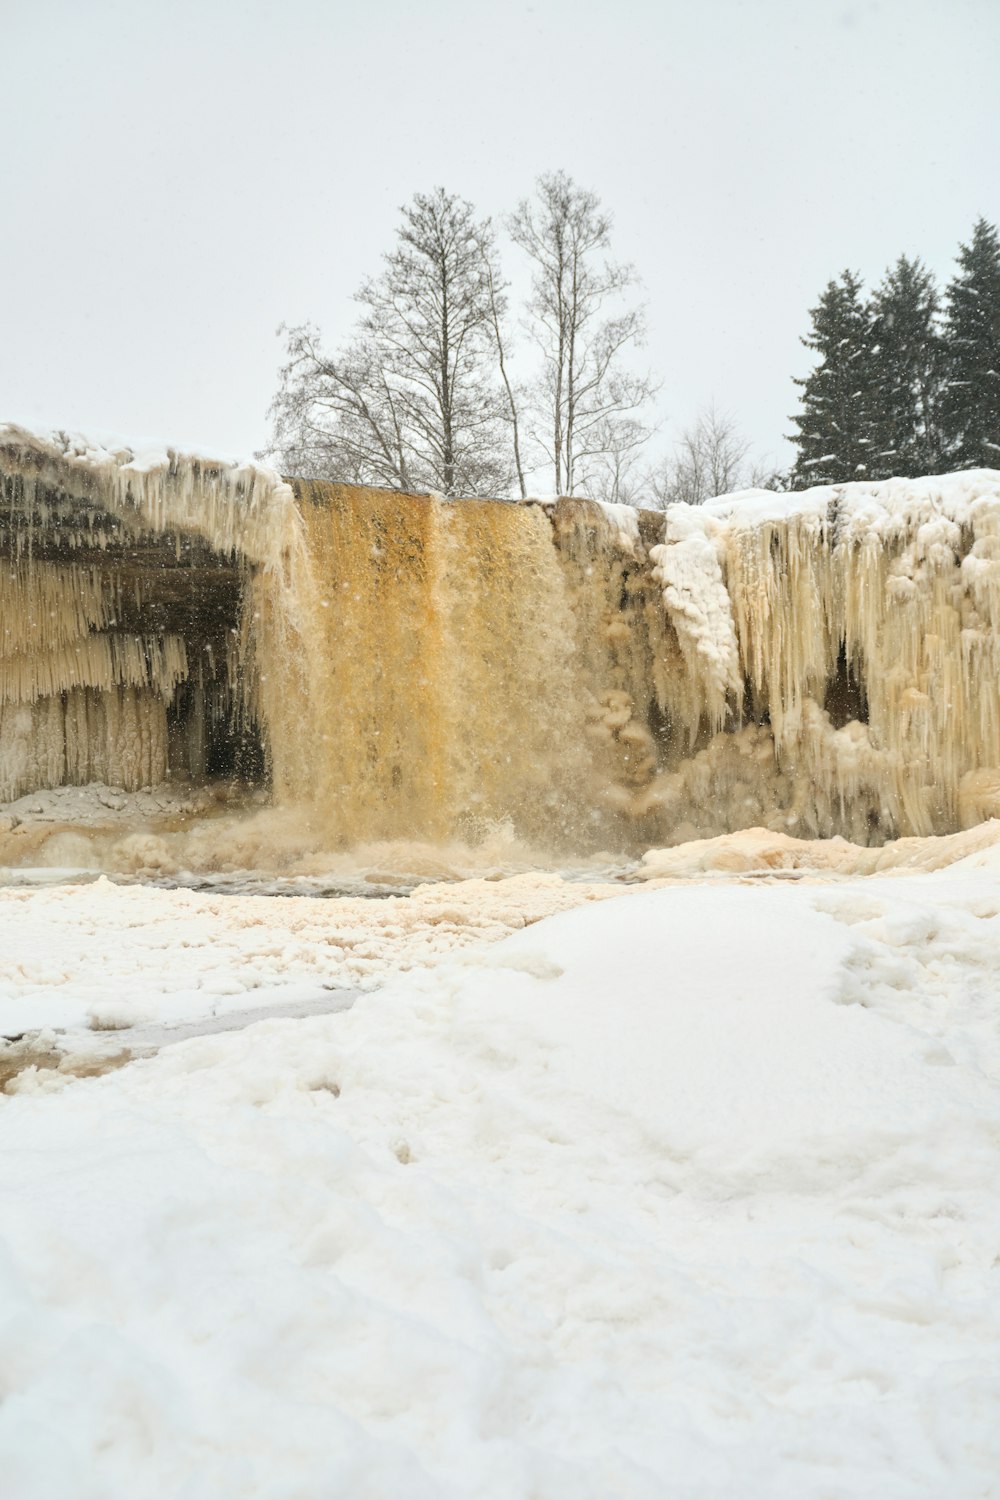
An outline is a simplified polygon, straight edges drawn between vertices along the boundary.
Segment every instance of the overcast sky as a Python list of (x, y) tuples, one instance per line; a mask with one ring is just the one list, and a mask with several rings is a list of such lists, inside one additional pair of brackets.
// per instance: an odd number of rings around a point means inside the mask
[(391, 244), (401, 203), (439, 183), (500, 219), (546, 170), (562, 168), (599, 195), (615, 217), (614, 252), (640, 269), (649, 311), (648, 360), (664, 381), (658, 407), (669, 436), (710, 399), (735, 414), (760, 450), (784, 461), (794, 375), (809, 367), (799, 340), (822, 285), (847, 265), (874, 281), (899, 253), (919, 254), (944, 279), (976, 216), (1000, 220), (1000, 0), (548, 0), (506, 5), (450, 0), (0, 0), (0, 297), (0, 418), (153, 437), (223, 453), (246, 454), (265, 443), (280, 351), (277, 324), (314, 319), (332, 346), (351, 330), (354, 290)]

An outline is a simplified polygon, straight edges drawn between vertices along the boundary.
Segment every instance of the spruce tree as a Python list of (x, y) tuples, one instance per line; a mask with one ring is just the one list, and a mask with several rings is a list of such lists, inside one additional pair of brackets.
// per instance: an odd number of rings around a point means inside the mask
[(861, 297), (861, 280), (847, 269), (838, 280), (829, 283), (811, 312), (812, 330), (801, 342), (820, 356), (817, 365), (807, 377), (794, 381), (802, 390), (802, 412), (792, 419), (800, 431), (790, 439), (799, 449), (791, 478), (794, 487), (839, 483), (868, 477), (873, 441), (871, 410), (871, 329), (869, 313)]
[(873, 441), (869, 474), (874, 479), (898, 475), (910, 477), (941, 471), (942, 445), (940, 430), (940, 407), (942, 391), (942, 344), (936, 325), (938, 299), (933, 277), (918, 260), (901, 256), (875, 291), (870, 306), (872, 336), (869, 402)]
[(950, 468), (1000, 467), (1000, 241), (995, 227), (981, 217), (974, 227), (971, 244), (959, 247), (959, 273), (948, 286), (945, 332), (947, 375), (942, 414), (947, 450), (947, 461)]

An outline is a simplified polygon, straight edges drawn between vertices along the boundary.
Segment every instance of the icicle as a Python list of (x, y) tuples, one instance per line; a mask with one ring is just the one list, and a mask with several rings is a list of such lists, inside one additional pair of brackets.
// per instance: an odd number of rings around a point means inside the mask
[[(258, 584), (267, 591), (270, 647), (287, 662), (305, 653), (299, 630), (302, 602), (309, 595), (302, 523), (290, 487), (271, 470), (253, 464), (235, 465), (164, 450), (138, 452), (124, 444), (98, 444), (65, 433), (36, 434), (0, 424), (0, 522), (5, 558), (0, 576), (0, 704), (31, 703), (85, 688), (105, 695), (115, 687), (140, 689), (136, 702), (157, 699), (157, 716), (187, 673), (186, 644), (179, 636), (115, 632), (127, 575), (130, 609), (141, 618), (146, 602), (134, 562), (148, 545), (170, 548), (178, 564), (194, 536), (237, 565), (245, 576), (248, 599)], [(234, 686), (229, 701), (234, 721), (246, 727), (258, 712), (253, 621), (240, 620), (235, 627), (235, 651), (226, 650), (226, 666)], [(107, 730), (117, 743), (158, 745), (165, 738), (126, 696), (80, 719), (80, 734), (91, 723), (100, 740)], [(61, 774), (52, 757), (27, 753), (43, 786)], [(133, 767), (160, 762), (159, 750), (129, 750), (130, 778), (141, 774)], [(198, 681), (219, 671), (208, 641), (196, 664)], [(280, 768), (282, 784), (306, 785), (307, 778)], [(93, 553), (111, 552), (107, 570), (93, 565)], [(74, 776), (89, 756), (76, 754)], [(72, 562), (85, 549), (87, 567)], [(114, 765), (125, 754), (115, 751), (107, 762)]]
[(167, 769), (167, 734), (165, 701), (155, 693), (127, 688), (105, 692), (81, 688), (58, 697), (43, 697), (28, 705), (8, 705), (0, 709), (0, 800), (7, 801), (42, 787), (98, 781), (130, 792), (162, 782)]
[(119, 590), (116, 576), (95, 569), (37, 563), (29, 568), (0, 564), (0, 657), (22, 654), (38, 649), (44, 650), (71, 643), (93, 630), (103, 630), (116, 618)]
[(103, 634), (85, 637), (73, 644), (46, 653), (0, 658), (0, 704), (29, 702), (78, 687), (91, 687), (106, 691), (116, 686), (151, 688), (161, 695), (169, 697), (178, 684), (187, 677), (187, 654), (184, 639), (173, 635), (154, 637)]
[[(989, 470), (956, 475), (819, 489), (791, 496), (755, 493), (723, 498), (696, 512), (677, 506), (669, 512), (665, 544), (652, 553), (688, 672), (700, 685), (702, 703), (719, 702), (718, 650), (701, 651), (684, 640), (690, 617), (699, 631), (712, 599), (720, 600), (715, 619), (723, 619), (718, 580), (696, 584), (679, 606), (673, 577), (684, 569), (692, 535), (715, 541), (736, 634), (739, 672), (752, 686), (757, 714), (767, 714), (774, 746), (773, 777), (786, 769), (812, 783), (810, 823), (821, 836), (856, 825), (860, 808), (882, 835), (946, 832), (983, 804), (963, 779), (1000, 766), (1000, 477)], [(864, 688), (868, 723), (835, 729), (821, 705), (842, 667)], [(667, 685), (670, 708), (694, 734), (698, 695), (690, 702)], [(722, 791), (715, 789), (721, 832), (739, 824)], [(759, 808), (764, 822), (784, 815), (774, 786)], [(718, 643), (726, 639), (725, 625), (707, 635)]]

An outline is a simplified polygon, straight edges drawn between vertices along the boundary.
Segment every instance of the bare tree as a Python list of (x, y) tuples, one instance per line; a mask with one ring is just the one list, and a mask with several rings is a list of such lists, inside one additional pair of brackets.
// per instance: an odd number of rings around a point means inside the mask
[(698, 505), (713, 497), (745, 488), (778, 488), (779, 477), (774, 470), (750, 461), (751, 443), (740, 430), (732, 415), (717, 410), (713, 403), (698, 414), (694, 422), (683, 431), (673, 454), (664, 459), (648, 476), (644, 503), (659, 508), (678, 502)]
[(490, 222), (476, 220), (470, 203), (439, 188), (429, 195), (418, 194), (403, 210), (396, 244), (379, 276), (364, 283), (356, 298), (362, 309), (356, 338), (336, 357), (323, 353), (318, 330), (309, 325), (286, 330), (288, 356), (271, 410), (274, 426), (271, 448), (288, 472), (405, 488), (428, 487), (448, 494), (504, 494), (510, 483), (509, 429), (504, 398), (496, 379), (496, 339), (503, 311), (503, 292), (493, 270), (495, 251)]
[(625, 418), (614, 421), (608, 419), (595, 428), (592, 437), (592, 450), (578, 455), (577, 470), (579, 477), (578, 490), (582, 495), (608, 503), (641, 505), (645, 481), (642, 466), (643, 448), (654, 429), (635, 419)]
[(577, 186), (563, 171), (540, 177), (535, 202), (524, 200), (507, 222), (508, 232), (533, 263), (532, 297), (528, 309), (527, 326), (543, 357), (543, 374), (536, 389), (531, 434), (553, 471), (556, 493), (571, 493), (577, 481), (580, 456), (596, 457), (602, 436), (613, 430), (613, 423), (633, 417), (651, 397), (654, 388), (648, 376), (633, 373), (623, 364), (625, 352), (643, 343), (644, 329), (642, 310), (631, 309), (606, 317), (606, 308), (637, 283), (632, 266), (614, 264), (605, 258), (610, 242), (611, 220), (594, 194)]
[(271, 445), (262, 456), (275, 456), (286, 474), (406, 488), (411, 486), (408, 442), (403, 432), (401, 402), (395, 387), (374, 351), (359, 341), (332, 358), (322, 352), (319, 330), (309, 324), (278, 331), (286, 335), (287, 359), (279, 374), (279, 388), (269, 411), (274, 423)]
[(504, 285), (498, 282), (498, 276), (493, 262), (492, 245), (484, 241), (482, 248), (484, 269), (489, 295), (490, 322), (493, 332), (500, 375), (508, 405), (515, 471), (522, 499), (527, 498), (527, 492), (520, 436), (519, 401), (508, 372), (506, 354), (506, 340), (503, 328), (504, 317), (507, 307)]

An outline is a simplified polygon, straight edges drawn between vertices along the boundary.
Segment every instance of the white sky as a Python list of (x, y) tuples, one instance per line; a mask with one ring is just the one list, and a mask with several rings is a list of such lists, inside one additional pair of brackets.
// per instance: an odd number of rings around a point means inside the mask
[(649, 360), (664, 381), (659, 405), (668, 436), (710, 399), (736, 415), (760, 449), (784, 460), (794, 375), (809, 366), (798, 340), (820, 288), (847, 264), (874, 280), (900, 252), (919, 254), (943, 278), (978, 214), (1000, 220), (1000, 0), (546, 0), (506, 6), (431, 0), (0, 0), (3, 85), (0, 94), (0, 287), (0, 418), (115, 431), (244, 455), (263, 444), (280, 355), (277, 324), (315, 319), (332, 346), (351, 330), (354, 290), (392, 242), (399, 204), (439, 183), (499, 218), (544, 171), (562, 167), (600, 195), (615, 217), (615, 253), (641, 270), (649, 305)]

